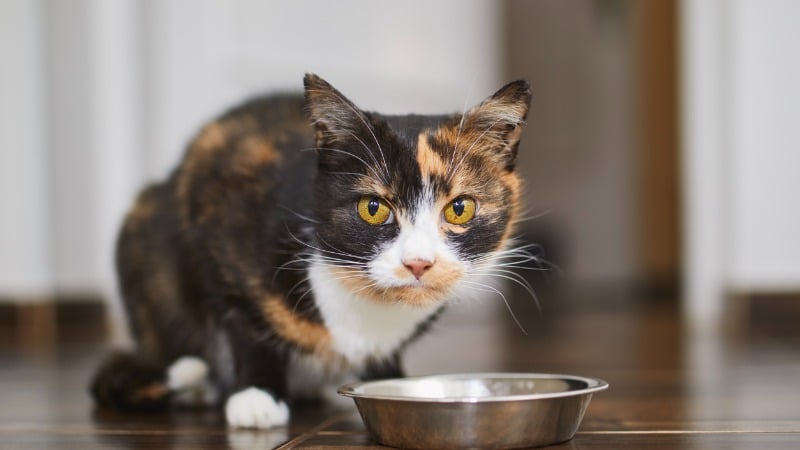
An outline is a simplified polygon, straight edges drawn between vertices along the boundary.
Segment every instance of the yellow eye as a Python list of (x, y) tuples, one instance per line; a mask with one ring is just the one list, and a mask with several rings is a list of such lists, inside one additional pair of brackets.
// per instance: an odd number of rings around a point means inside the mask
[(443, 214), (446, 221), (452, 224), (459, 225), (465, 224), (473, 218), (475, 214), (477, 206), (476, 202), (472, 198), (466, 197), (458, 197), (448, 205), (445, 208)]
[(384, 200), (377, 197), (364, 196), (360, 199), (357, 206), (358, 213), (361, 219), (371, 225), (382, 225), (390, 222), (393, 217), (391, 210)]

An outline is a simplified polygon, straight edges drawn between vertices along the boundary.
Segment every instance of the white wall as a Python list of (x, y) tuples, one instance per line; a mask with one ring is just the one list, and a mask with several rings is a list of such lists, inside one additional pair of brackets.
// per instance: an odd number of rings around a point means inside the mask
[(731, 254), (728, 280), (732, 288), (739, 290), (800, 290), (800, 47), (800, 2), (793, 0), (744, 1), (738, 0), (731, 5), (730, 28), (730, 61), (731, 67), (730, 90), (730, 147), (731, 157), (729, 186), (732, 200), (729, 218), (732, 227), (730, 236)]
[(0, 54), (3, 62), (0, 71), (0, 287), (0, 296), (17, 300), (31, 300), (47, 298), (53, 288), (51, 267), (49, 263), (51, 254), (49, 228), (51, 216), (47, 206), (49, 202), (46, 150), (47, 136), (41, 132), (46, 125), (44, 86), (44, 48), (41, 4), (35, 2), (19, 1), (15, 2), (3, 1), (0, 5)]
[(719, 329), (725, 309), (725, 298), (728, 293), (800, 289), (800, 177), (797, 172), (800, 167), (800, 53), (796, 50), (800, 37), (800, 3), (792, 0), (684, 0), (682, 4), (684, 197), (685, 213), (685, 273), (687, 310), (695, 329)]

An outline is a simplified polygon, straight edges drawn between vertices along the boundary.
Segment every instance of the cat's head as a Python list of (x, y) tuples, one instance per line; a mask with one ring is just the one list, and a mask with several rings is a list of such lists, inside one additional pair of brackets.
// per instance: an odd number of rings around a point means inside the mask
[(469, 275), (493, 263), (495, 255), (508, 244), (520, 203), (521, 182), (514, 170), (519, 140), (532, 96), (527, 81), (513, 81), (465, 113), (446, 116), (389, 116), (362, 111), (327, 82), (309, 73), (304, 79), (306, 102), (316, 135), (318, 171), (314, 184), (318, 261), (328, 267), (342, 284), (359, 296), (379, 302), (399, 302), (413, 306), (428, 307), (446, 299), (461, 288), (481, 289)]

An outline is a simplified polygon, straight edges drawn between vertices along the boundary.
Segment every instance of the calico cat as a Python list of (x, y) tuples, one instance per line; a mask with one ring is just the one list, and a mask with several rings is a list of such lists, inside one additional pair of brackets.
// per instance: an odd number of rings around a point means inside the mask
[(230, 426), (267, 428), (287, 424), (291, 400), (317, 396), (346, 381), (402, 376), (399, 354), (437, 317), (449, 300), (472, 294), (510, 248), (512, 228), (519, 210), (521, 183), (514, 169), (519, 140), (531, 97), (528, 82), (515, 80), (464, 114), (433, 116), (410, 115), (392, 116), (362, 111), (322, 78), (309, 73), (304, 77), (305, 95), (272, 95), (245, 102), (207, 125), (193, 138), (178, 168), (165, 180), (142, 191), (126, 218), (118, 240), (116, 263), (128, 318), (138, 345), (136, 353), (114, 355), (101, 366), (90, 389), (99, 406), (131, 410), (158, 409), (188, 394), (223, 405)]

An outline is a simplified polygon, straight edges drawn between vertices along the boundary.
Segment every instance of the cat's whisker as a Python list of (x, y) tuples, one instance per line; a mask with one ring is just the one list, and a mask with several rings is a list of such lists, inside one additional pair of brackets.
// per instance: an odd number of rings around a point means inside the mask
[(365, 290), (370, 289), (378, 285), (378, 283), (377, 282), (374, 282), (367, 284), (359, 288), (354, 291), (353, 292), (354, 295), (359, 293)]
[[(315, 263), (324, 265), (335, 268), (344, 269), (362, 269), (366, 267), (366, 264), (311, 254), (306, 257), (297, 258), (289, 263), (303, 262), (307, 264)], [(307, 276), (296, 283), (287, 291), (286, 296), (288, 298), (294, 293), (296, 289), (310, 281), (311, 277)], [(297, 308), (305, 297), (312, 291), (310, 285), (294, 303), (292, 313), (296, 312)], [(340, 280), (357, 277), (357, 274), (332, 278), (335, 280)], [(297, 270), (307, 270), (307, 267)], [(331, 264), (332, 260), (336, 264)]]
[(517, 225), (526, 222), (535, 220), (548, 215), (554, 210), (550, 208), (539, 213), (532, 215), (527, 215), (530, 213), (530, 209), (525, 210), (517, 217), (512, 221), (512, 225)]
[(494, 121), (475, 139), (473, 141), (469, 148), (465, 151), (461, 158), (455, 167), (451, 166), (450, 171), (448, 178), (448, 182), (452, 181), (452, 177), (456, 174), (459, 168), (471, 151), (475, 146), (492, 128), (503, 120), (503, 118), (499, 118)]
[[(374, 163), (374, 165), (369, 164), (369, 163), (359, 156), (351, 152), (348, 152), (344, 150), (330, 147), (310, 147), (297, 150), (300, 151), (322, 151), (322, 150), (335, 152), (344, 154), (352, 157), (356, 159), (362, 163), (366, 169), (370, 171), (374, 175), (375, 179), (383, 181), (385, 180), (382, 175), (375, 171), (375, 166), (378, 166), (378, 162), (374, 158), (368, 147), (367, 147), (368, 153), (371, 157)], [(359, 140), (361, 144), (366, 146), (363, 142)]]
[[(290, 288), (287, 292), (286, 296), (287, 298), (291, 296), (297, 288), (309, 282), (312, 277), (308, 276), (303, 278)], [(297, 307), (304, 297), (311, 291), (310, 285), (307, 289), (307, 291), (302, 294), (295, 303), (293, 310), (294, 312)], [(343, 268), (343, 266), (339, 264), (334, 265), (327, 263), (321, 263), (330, 267)], [(342, 277), (340, 278), (334, 278), (338, 280), (347, 278), (349, 277)], [(357, 267), (350, 267), (353, 268), (359, 268)], [(307, 270), (306, 268), (301, 270)], [(349, 276), (353, 277), (354, 275)]]
[[(350, 136), (361, 144), (366, 151), (370, 158), (376, 166), (380, 166), (380, 164), (373, 153), (369, 146), (365, 143), (356, 135), (350, 131), (346, 131)], [(384, 170), (384, 174), (388, 177), (388, 169)], [(380, 178), (384, 183), (388, 182), (388, 179)], [(385, 166), (385, 160), (384, 162), (384, 168)]]
[(354, 153), (339, 149), (327, 147), (315, 147), (314, 150), (322, 150), (335, 152), (343, 154), (352, 157), (356, 159), (363, 164), (366, 169), (370, 171), (374, 175), (376, 179), (383, 181), (385, 183), (387, 182), (387, 178), (386, 178), (376, 171), (374, 166), (369, 164), (362, 158)]
[(448, 167), (452, 167), (455, 159), (455, 156), (458, 152), (458, 145), (460, 141), (460, 138), (467, 112), (467, 106), (469, 97), (469, 93), (465, 100), (457, 131), (456, 138), (454, 144), (454, 148), (449, 161)]
[[(489, 260), (479, 260), (475, 261), (475, 265), (479, 267), (484, 264), (490, 264), (497, 266), (509, 267), (514, 266), (518, 268), (529, 270), (548, 270), (541, 267), (541, 258), (531, 255), (518, 254), (520, 255), (506, 255), (502, 257), (487, 259)], [(531, 263), (531, 262), (536, 263), (536, 268), (526, 263)]]
[[(311, 249), (321, 252), (326, 254), (321, 256), (332, 258), (343, 257), (348, 258), (343, 261), (349, 261), (349, 257), (350, 258), (357, 260), (353, 262), (359, 262), (364, 263), (368, 262), (369, 259), (346, 253), (342, 253), (324, 249), (317, 247), (307, 243), (301, 243)], [(336, 256), (329, 256), (334, 255)]]
[(503, 257), (507, 255), (520, 255), (539, 258), (531, 252), (531, 250), (535, 250), (539, 253), (543, 253), (543, 249), (541, 245), (534, 243), (530, 243), (522, 245), (515, 245), (517, 238), (512, 238), (509, 245), (506, 248), (487, 253), (478, 258), (478, 260), (491, 260)]
[(295, 268), (289, 268), (290, 265), (298, 263), (302, 261), (296, 260), (291, 260), (282, 264), (276, 268), (271, 279), (271, 285), (274, 285), (280, 272), (284, 270), (301, 271), (307, 270), (306, 269), (305, 265)]
[[(318, 256), (299, 257), (289, 261), (277, 267), (273, 275), (272, 282), (274, 283), (280, 271), (292, 271), (303, 272), (307, 270), (309, 265), (316, 262), (335, 267), (359, 269), (364, 269), (367, 267), (364, 263), (345, 260), (337, 258), (324, 257), (317, 255)], [(298, 267), (290, 267), (290, 266), (297, 263)]]
[(495, 275), (493, 274), (508, 274), (516, 279), (521, 280), (527, 287), (531, 287), (530, 284), (522, 275), (515, 271), (506, 269), (500, 268), (505, 266), (498, 266), (480, 270), (476, 270), (472, 273)]
[(302, 214), (292, 209), (287, 206), (280, 204), (279, 203), (278, 207), (287, 211), (293, 214), (297, 217), (311, 223), (318, 224), (322, 222)]
[[(307, 270), (308, 263), (310, 263), (310, 261), (306, 256), (302, 255), (298, 255), (298, 257), (285, 262), (276, 268), (271, 279), (271, 284), (274, 285), (276, 281), (279, 274), (283, 271), (292, 271), (303, 272)], [(299, 267), (290, 267), (295, 264)]]
[(476, 76), (473, 76), (468, 89), (462, 109), (462, 111), (457, 131), (456, 139), (455, 139), (453, 152), (451, 154), (448, 167), (452, 167), (455, 157), (458, 152), (458, 147), (465, 119), (467, 115), (467, 111), (468, 107), (469, 99), (476, 80)]
[(305, 260), (309, 263), (313, 263), (316, 262), (334, 266), (342, 267), (361, 268), (366, 268), (367, 264), (362, 262), (356, 261), (349, 261), (344, 259), (327, 257), (322, 257), (318, 254), (317, 256), (311, 257)]
[(362, 257), (344, 252), (327, 250), (310, 244), (302, 241), (295, 235), (290, 230), (287, 224), (286, 230), (290, 237), (296, 242), (311, 249), (315, 250), (321, 253), (335, 255), (353, 259), (357, 260), (368, 261), (370, 260), (368, 258)]
[(529, 252), (527, 248), (539, 248), (535, 246), (523, 246), (525, 247), (520, 247), (496, 251), (479, 257), (473, 260), (473, 263), (477, 265), (488, 263), (497, 264), (508, 263), (523, 264), (532, 261), (540, 261), (540, 257)]
[(343, 251), (328, 242), (317, 233), (316, 236), (322, 243), (331, 248), (335, 250), (339, 254), (343, 256), (347, 256), (349, 258), (358, 259), (364, 261), (370, 261), (370, 258), (362, 257), (357, 256)]
[(514, 255), (535, 256), (527, 250), (534, 247), (524, 246), (526, 247), (515, 247), (501, 250), (497, 250), (480, 256), (475, 261), (489, 261), (497, 259), (502, 258), (509, 255)]
[(534, 244), (527, 245), (518, 247), (512, 247), (505, 249), (496, 251), (488, 255), (487, 255), (486, 259), (494, 259), (501, 258), (507, 256), (515, 256), (536, 257), (538, 256), (530, 251), (533, 250), (541, 251), (541, 247)]
[(483, 272), (477, 272), (477, 274), (490, 276), (510, 280), (523, 288), (533, 299), (540, 313), (541, 311), (541, 305), (538, 298), (529, 282), (517, 273), (512, 271), (497, 269)]
[[(299, 270), (306, 271), (307, 269), (306, 265), (316, 261), (316, 262), (335, 267), (343, 267), (343, 263), (352, 263), (354, 268), (358, 268), (361, 263), (354, 263), (351, 261), (336, 259), (337, 264), (333, 265), (326, 262), (319, 261), (324, 260), (328, 257), (321, 257), (318, 255), (307, 255), (307, 257), (300, 257), (287, 263), (296, 263), (301, 262), (305, 263), (303, 267), (298, 269), (289, 269), (292, 270)], [(309, 282), (311, 278), (310, 276), (306, 276), (292, 286), (285, 295), (287, 299), (300, 287)], [(310, 284), (303, 293), (298, 298), (294, 303), (292, 310), (293, 313), (296, 313), (298, 307), (302, 301), (312, 290)], [(275, 281), (275, 277), (273, 275), (273, 282)], [(321, 259), (313, 259), (315, 257)]]
[[(340, 281), (352, 279), (369, 279), (365, 274), (361, 273), (352, 273), (350, 274), (335, 275), (330, 279), (336, 281)], [(377, 281), (373, 281), (362, 286), (357, 289), (351, 291), (351, 295), (355, 295), (363, 291), (372, 288), (378, 285)]]
[(491, 264), (491, 268), (495, 267), (498, 268), (545, 272), (555, 271), (558, 275), (563, 275), (560, 269), (554, 264), (538, 256), (523, 251), (518, 253), (508, 253), (503, 255), (490, 257), (484, 257), (474, 261), (475, 270), (484, 270), (483, 264)]
[[(546, 272), (551, 270), (547, 268), (541, 267), (537, 264), (537, 267), (526, 266), (524, 265), (519, 265), (512, 263), (504, 263), (497, 266), (507, 268), (520, 270), (539, 271)], [(538, 264), (538, 260), (534, 259), (529, 261), (536, 261)]]
[[(289, 229), (288, 224), (284, 224), (286, 225), (286, 231), (293, 241), (301, 245), (311, 249), (316, 250), (322, 253), (333, 253), (317, 247), (305, 242), (300, 239)], [(346, 256), (345, 254), (341, 256)]]
[[(286, 298), (290, 298), (294, 291), (304, 284), (306, 284), (310, 281), (310, 277), (308, 276), (303, 278), (292, 286), (286, 293)], [(301, 300), (297, 300), (293, 307), (293, 312), (295, 311)], [(305, 292), (301, 295), (301, 299), (303, 295), (307, 292), (311, 291), (310, 285)]]
[[(346, 265), (362, 267), (366, 267), (368, 260), (367, 258), (363, 258), (344, 252), (338, 253), (345, 257), (313, 253), (312, 251), (298, 256), (308, 263), (319, 262), (330, 262), (339, 263)], [(335, 255), (337, 255), (337, 253), (330, 252)]]
[(335, 276), (330, 279), (332, 280), (339, 281), (343, 281), (345, 280), (363, 278), (363, 276), (358, 274), (348, 274), (350, 275), (345, 275)]
[(526, 337), (528, 333), (524, 327), (518, 319), (516, 315), (513, 311), (505, 295), (499, 290), (490, 285), (474, 281), (469, 281), (465, 280), (461, 282), (473, 286), (483, 287), (496, 294), (502, 299), (513, 320)]
[(325, 266), (332, 270), (333, 277), (331, 279), (339, 281), (347, 279), (358, 278), (365, 278), (366, 276), (364, 272), (368, 269), (368, 265), (364, 263), (350, 264), (332, 263), (324, 260), (314, 260), (315, 263)]
[(296, 313), (298, 307), (302, 302), (302, 301), (306, 296), (312, 292), (312, 291), (313, 290), (309, 289), (304, 292), (298, 298), (295, 302), (293, 307), (292, 310), (293, 313)]
[(347, 106), (353, 111), (365, 126), (374, 140), (379, 151), (379, 153), (383, 162), (383, 168), (387, 177), (390, 177), (390, 174), (383, 150), (371, 124), (369, 124), (364, 115), (362, 111), (357, 111), (351, 106), (346, 102)]
[(456, 302), (460, 303), (466, 301), (483, 304), (486, 300), (487, 296), (484, 294), (494, 294), (494, 292), (481, 285), (474, 286), (470, 286), (468, 290), (452, 291), (449, 296), (450, 302)]
[[(346, 266), (336, 264), (324, 263), (324, 262), (320, 264), (323, 265), (331, 269), (335, 269), (332, 271), (336, 280), (341, 280), (349, 278), (353, 278), (364, 277), (363, 273), (367, 266), (362, 267)], [(353, 272), (354, 269), (358, 270), (357, 272)]]
[(539, 270), (545, 272), (554, 271), (558, 276), (563, 276), (563, 272), (560, 267), (553, 263), (541, 257), (536, 257), (530, 260), (536, 263), (537, 267), (523, 267), (529, 270)]
[(356, 177), (373, 178), (368, 175), (360, 173), (352, 172), (344, 172), (332, 171), (328, 173), (330, 174), (335, 175), (354, 176)]

